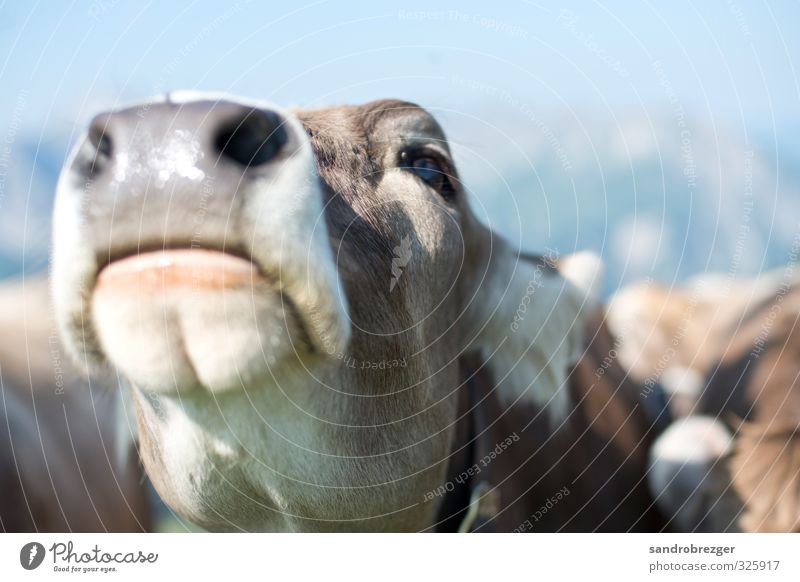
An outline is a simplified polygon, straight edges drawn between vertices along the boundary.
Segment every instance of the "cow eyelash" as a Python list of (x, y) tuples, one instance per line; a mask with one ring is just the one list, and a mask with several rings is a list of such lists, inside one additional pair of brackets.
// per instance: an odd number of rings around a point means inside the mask
[(450, 164), (442, 158), (440, 154), (426, 150), (403, 150), (400, 154), (399, 167), (413, 173), (424, 182), (436, 190), (446, 200), (451, 201), (455, 196), (456, 190), (452, 176), (452, 172)]

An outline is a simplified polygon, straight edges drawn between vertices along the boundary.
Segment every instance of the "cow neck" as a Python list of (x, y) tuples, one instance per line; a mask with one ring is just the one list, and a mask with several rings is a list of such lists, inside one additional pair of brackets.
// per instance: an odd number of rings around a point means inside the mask
[[(501, 487), (508, 496), (506, 456), (486, 465), (482, 462), (508, 434), (508, 421), (500, 420), (504, 415), (502, 404), (492, 399), (494, 383), (490, 370), (481, 354), (476, 352), (461, 357), (461, 384), (459, 388), (458, 421), (447, 473), (448, 484), (452, 483), (445, 494), (438, 512), (435, 530), (442, 532), (473, 531), (490, 532), (508, 528), (500, 514), (501, 502), (506, 505), (518, 496), (518, 491), (507, 498), (501, 498)], [(623, 369), (616, 366), (608, 370), (600, 386), (595, 386), (587, 396), (586, 389), (591, 386), (599, 363), (594, 353), (608, 353), (614, 340), (606, 333), (592, 334), (593, 342), (584, 357), (570, 374), (570, 391), (575, 402), (585, 401), (582, 406), (589, 406), (592, 398), (600, 398), (593, 407), (611, 412), (604, 404), (603, 387), (617, 395), (627, 406), (640, 409), (636, 414), (640, 424), (641, 438), (650, 443), (670, 422), (669, 408), (658, 384), (651, 386), (649, 396), (645, 397), (639, 387), (631, 383)], [(548, 467), (556, 463), (567, 472), (556, 482), (538, 487), (538, 491), (556, 491), (563, 483), (569, 483), (576, 496), (582, 490), (592, 495), (595, 489), (590, 479), (572, 474), (572, 468), (591, 462), (579, 455), (589, 454), (590, 460), (597, 450), (609, 455), (614, 451), (608, 440), (594, 442), (594, 432), (574, 431), (574, 425), (585, 415), (577, 411), (566, 425), (554, 435), (547, 416), (529, 425), (528, 433), (539, 434), (547, 446), (537, 447), (539, 459), (545, 459)], [(622, 532), (630, 528), (654, 531), (663, 526), (656, 511), (647, 510), (624, 495), (618, 503), (636, 506), (628, 512), (635, 516), (616, 528)], [(557, 512), (550, 512), (541, 524), (543, 530), (563, 528), (562, 517), (572, 515), (576, 508), (570, 505), (576, 497), (571, 497), (569, 501), (563, 501)], [(578, 434), (583, 434), (580, 446), (565, 457), (565, 451), (572, 449)], [(646, 486), (640, 478), (635, 484), (646, 495)], [(608, 478), (622, 479), (615, 470)], [(604, 511), (617, 510), (616, 502)], [(631, 458), (626, 460), (626, 466), (635, 464)], [(591, 413), (595, 423), (602, 420)], [(482, 470), (470, 473), (476, 465)], [(586, 525), (592, 528), (599, 525), (591, 522)], [(602, 319), (593, 322), (601, 326)], [(632, 412), (626, 406), (624, 413)], [(647, 470), (642, 466), (641, 475)]]

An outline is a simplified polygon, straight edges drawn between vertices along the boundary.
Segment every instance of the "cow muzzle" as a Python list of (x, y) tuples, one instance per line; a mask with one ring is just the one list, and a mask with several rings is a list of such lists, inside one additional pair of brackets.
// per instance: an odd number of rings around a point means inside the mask
[(298, 120), (289, 113), (271, 105), (202, 95), (172, 97), (98, 115), (75, 149), (60, 178), (55, 209), (53, 281), (56, 313), (62, 333), (80, 360), (92, 365), (111, 363), (141, 389), (168, 392), (201, 388), (216, 391), (251, 385), (293, 366), (306, 366), (344, 350), (349, 338), (350, 322), (325, 223), (321, 190), (311, 143)]

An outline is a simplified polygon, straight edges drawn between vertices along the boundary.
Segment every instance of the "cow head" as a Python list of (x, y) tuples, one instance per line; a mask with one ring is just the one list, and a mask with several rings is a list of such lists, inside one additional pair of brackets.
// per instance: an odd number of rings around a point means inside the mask
[(176, 95), (98, 116), (76, 148), (60, 179), (55, 212), (53, 286), (59, 327), (76, 357), (90, 367), (113, 367), (130, 381), (145, 466), (160, 494), (177, 512), (206, 527), (217, 529), (325, 530), (336, 529), (419, 530), (433, 525), (438, 507), (424, 495), (443, 483), (459, 415), (459, 360), (467, 351), (482, 350), (491, 364), (502, 368), (498, 390), (506, 401), (532, 397), (544, 403), (557, 400), (562, 380), (582, 348), (576, 320), (585, 294), (558, 270), (578, 272), (581, 261), (540, 261), (523, 257), (478, 222), (470, 210), (444, 134), (431, 114), (414, 104), (385, 100), (358, 106), (291, 112), (270, 105), (227, 98)]

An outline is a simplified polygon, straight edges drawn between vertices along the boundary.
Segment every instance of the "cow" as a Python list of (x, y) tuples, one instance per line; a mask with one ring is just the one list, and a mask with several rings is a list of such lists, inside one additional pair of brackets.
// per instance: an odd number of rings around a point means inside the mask
[(267, 103), (217, 94), (173, 93), (96, 116), (77, 144), (59, 179), (54, 215), (53, 296), (59, 329), (74, 358), (91, 370), (116, 371), (130, 382), (143, 464), (158, 493), (175, 512), (202, 527), (220, 531), (654, 531), (666, 525), (647, 487), (647, 453), (656, 434), (653, 417), (641, 404), (641, 390), (607, 354), (614, 347), (597, 296), (600, 266), (593, 254), (527, 255), (484, 226), (472, 211), (444, 133), (430, 112), (408, 101), (382, 100), (360, 105), (288, 110)]
[(96, 378), (91, 381), (71, 364), (60, 343), (53, 319), (47, 277), (37, 276), (0, 283), (0, 466), (0, 530), (6, 532), (138, 532), (152, 530), (150, 498), (136, 454), (130, 447), (132, 438), (120, 438), (120, 432), (132, 429), (122, 418), (119, 394), (108, 387), (115, 380)]
[(677, 529), (689, 531), (800, 532), (800, 337), (797, 326), (800, 315), (800, 284), (792, 264), (750, 280), (736, 281), (724, 275), (707, 274), (675, 289), (652, 283), (638, 283), (620, 291), (611, 302), (607, 319), (618, 340), (618, 357), (624, 369), (643, 384), (663, 383), (675, 421), (658, 439), (651, 452), (650, 485), (660, 507)]

